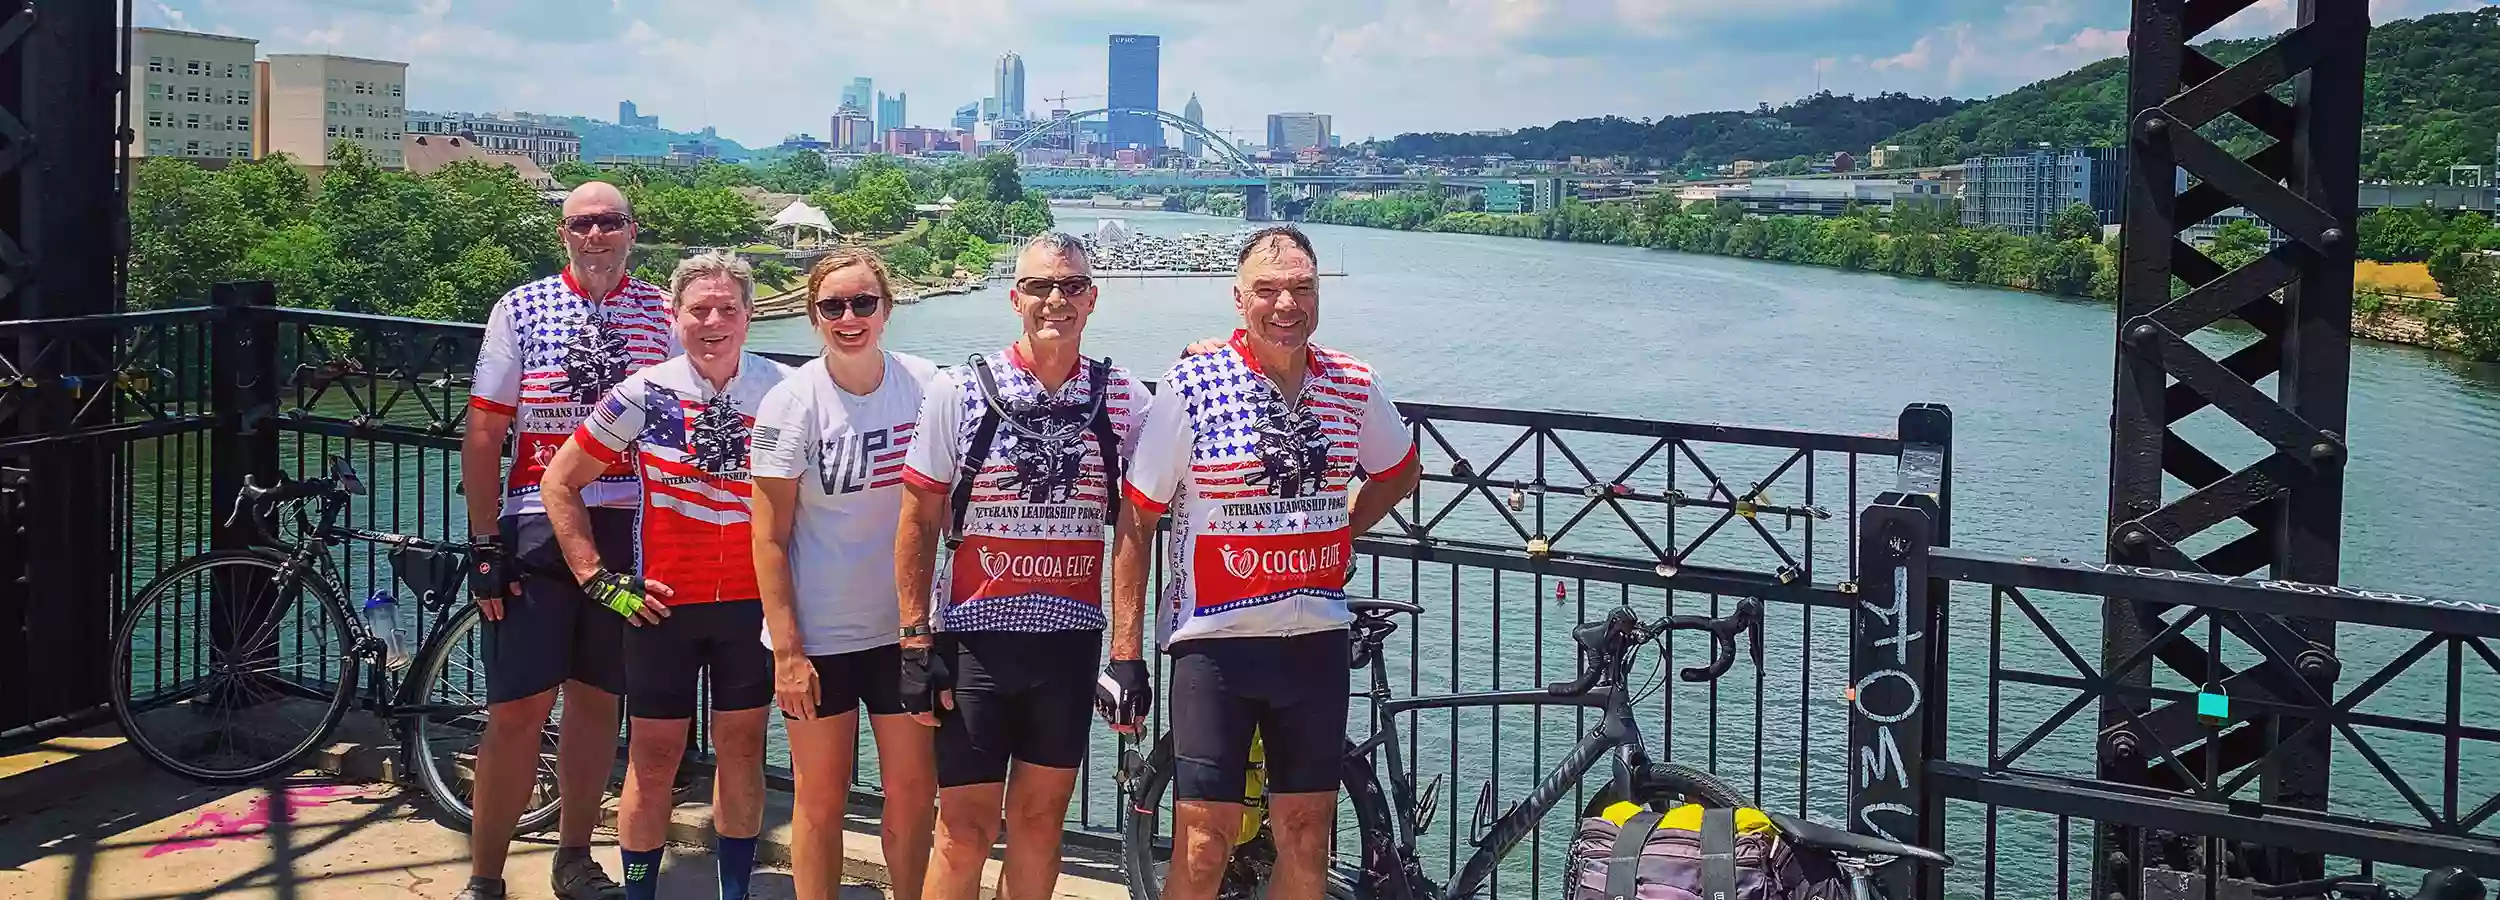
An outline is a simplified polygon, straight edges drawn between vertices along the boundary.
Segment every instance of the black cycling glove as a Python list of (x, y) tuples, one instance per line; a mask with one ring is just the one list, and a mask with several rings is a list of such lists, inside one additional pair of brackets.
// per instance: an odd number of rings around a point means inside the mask
[(905, 714), (933, 713), (939, 711), (939, 693), (952, 689), (952, 672), (945, 658), (929, 648), (901, 648), (900, 704)]
[(1098, 713), (1113, 727), (1131, 727), (1143, 723), (1152, 711), (1153, 701), (1148, 667), (1143, 660), (1113, 660), (1107, 666), (1102, 681), (1097, 683), (1096, 704)]
[(489, 536), (472, 538), (468, 576), (469, 591), (473, 599), (506, 598), (511, 595), (511, 586), (519, 580), (517, 570), (506, 556), (500, 537)]

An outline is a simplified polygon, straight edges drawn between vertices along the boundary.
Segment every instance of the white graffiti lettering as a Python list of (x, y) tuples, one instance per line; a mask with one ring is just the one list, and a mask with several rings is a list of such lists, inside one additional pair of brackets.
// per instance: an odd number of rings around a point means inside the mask
[(1905, 791), (1910, 788), (1908, 772), (1889, 728), (1876, 730), (1877, 739), (1874, 746), (1860, 747), (1861, 767), (1860, 788), (1889, 780)]
[[(1922, 704), (1922, 696), (1918, 682), (1899, 669), (1889, 669), (1869, 674), (1854, 685), (1855, 699), (1852, 704), (1858, 714), (1876, 722), (1888, 725), (1904, 721), (1917, 712)], [(1900, 712), (1889, 715), (1877, 714), (1867, 708), (1867, 694), (1870, 688), (1888, 678), (1897, 679), (1908, 691), (1907, 699)]]
[(1892, 803), (1876, 803), (1863, 806), (1859, 812), (1859, 821), (1876, 836), (1889, 841), (1904, 842), (1903, 838), (1873, 821), (1873, 815), (1879, 812), (1893, 814), (1907, 818), (1915, 817), (1915, 811), (1905, 805)]

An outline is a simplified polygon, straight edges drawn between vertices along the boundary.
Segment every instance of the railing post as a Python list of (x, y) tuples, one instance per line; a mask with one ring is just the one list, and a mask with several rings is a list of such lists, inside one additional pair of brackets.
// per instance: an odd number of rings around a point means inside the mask
[[(1949, 546), (1952, 490), (1952, 413), (1944, 404), (1923, 403), (1907, 406), (1899, 418), (1897, 433), (1903, 443), (1897, 490), (1909, 496), (1931, 515), (1926, 547)], [(1923, 554), (1909, 563), (1917, 570), (1907, 583), (1925, 594), (1924, 615), (1917, 620), (1926, 623), (1925, 707), (1939, 713), (1923, 716), (1924, 746), (1942, 752), (1948, 745), (1948, 692), (1950, 581), (1926, 577)], [(1945, 839), (1944, 799), (1934, 790), (1918, 791), (1918, 817), (1923, 826), (1915, 843), (1932, 848), (1943, 848)], [(1917, 896), (1938, 900), (1942, 898), (1943, 879), (1940, 874), (1920, 879), (1925, 891)]]
[[(1926, 582), (1926, 555), (1940, 512), (1932, 495), (1886, 491), (1861, 516), (1857, 605), (1853, 615), (1850, 667), (1850, 749), (1847, 762), (1851, 777), (1848, 825), (1853, 831), (1906, 842), (1925, 842), (1941, 831), (1941, 816), (1934, 814), (1924, 771), (1937, 703), (1930, 695), (1942, 682), (1934, 677), (1933, 606)], [(1894, 867), (1882, 873), (1886, 897), (1940, 897), (1941, 877)]]
[[(247, 475), (266, 488), (279, 477), (277, 430), (272, 426), (278, 403), (277, 326), (269, 312), (275, 305), (273, 285), (267, 282), (220, 283), (212, 288), (211, 300), (218, 313), (210, 325), (211, 407), (216, 423), (209, 447), (210, 491), (205, 503), (211, 517), (210, 546), (216, 550), (241, 549), (255, 544), (259, 534), (248, 517), (228, 523), (235, 498)], [(252, 634), (262, 614), (256, 609), (211, 616), (211, 640), (219, 650), (230, 649), (235, 630)], [(220, 606), (244, 601), (239, 598), (264, 596), (257, 585), (228, 585), (221, 582), (211, 603)], [(222, 623), (240, 623), (239, 630)]]

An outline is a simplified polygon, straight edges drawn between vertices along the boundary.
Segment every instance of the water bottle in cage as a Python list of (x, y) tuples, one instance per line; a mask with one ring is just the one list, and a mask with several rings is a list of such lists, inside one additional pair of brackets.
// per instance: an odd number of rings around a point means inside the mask
[(395, 597), (388, 590), (376, 589), (364, 603), (361, 613), (364, 623), (373, 635), (386, 644), (386, 666), (395, 670), (402, 668), (411, 660), (407, 636), (402, 626)]

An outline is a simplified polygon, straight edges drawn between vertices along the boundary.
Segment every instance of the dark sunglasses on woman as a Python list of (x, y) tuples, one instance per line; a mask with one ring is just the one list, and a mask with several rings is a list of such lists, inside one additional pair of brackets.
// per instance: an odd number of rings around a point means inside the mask
[(829, 297), (818, 300), (815, 305), (820, 315), (829, 320), (841, 318), (846, 310), (862, 319), (874, 316), (885, 299), (876, 294), (860, 294), (849, 297)]

